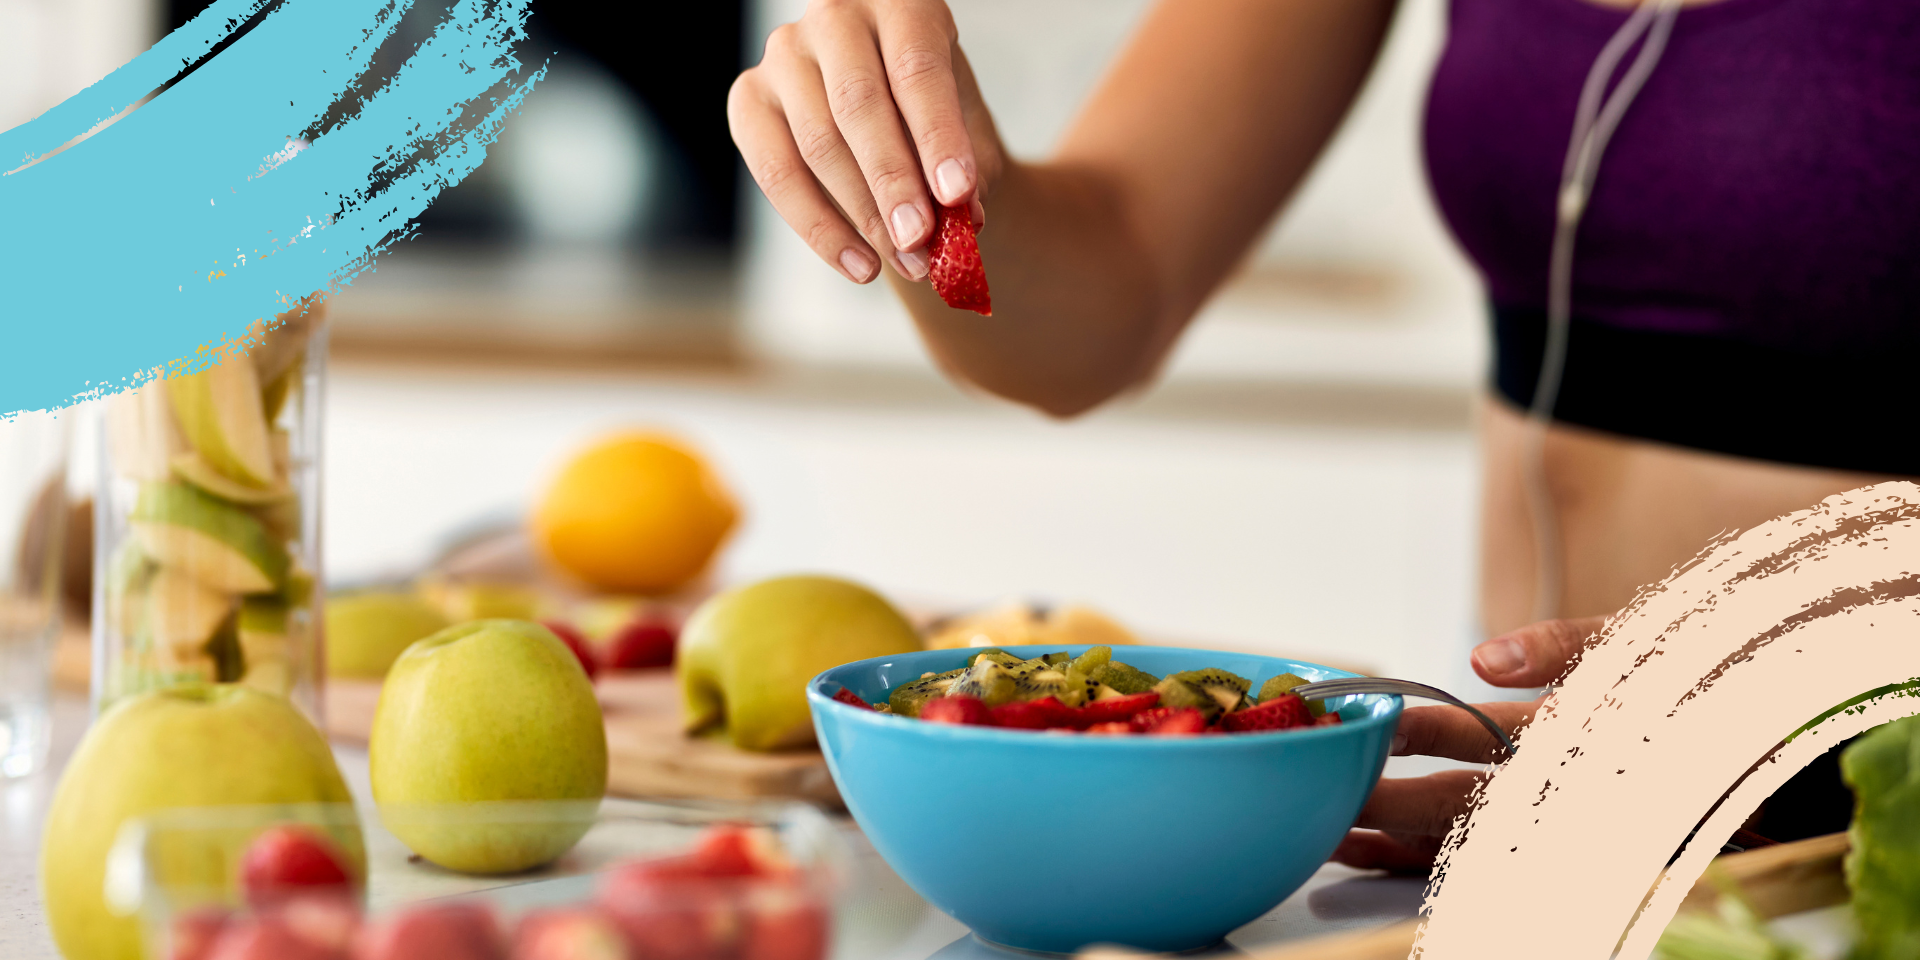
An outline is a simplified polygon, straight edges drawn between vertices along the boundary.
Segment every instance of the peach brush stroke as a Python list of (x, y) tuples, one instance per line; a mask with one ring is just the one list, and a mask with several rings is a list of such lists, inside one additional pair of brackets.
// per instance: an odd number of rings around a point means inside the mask
[[(1518, 753), (1482, 783), (1470, 814), (1456, 822), (1440, 856), (1422, 913), (1426, 916), (1410, 956), (1432, 960), (1526, 958), (1644, 958), (1713, 854), (1760, 802), (1808, 762), (1838, 742), (1872, 726), (1920, 712), (1920, 698), (1898, 689), (1838, 712), (1794, 737), (1797, 728), (1865, 692), (1920, 676), (1920, 485), (1898, 481), (1862, 488), (1717, 542), (1611, 620), (1520, 736)], [(1666, 863), (1697, 824), (1700, 832), (1670, 868)]]

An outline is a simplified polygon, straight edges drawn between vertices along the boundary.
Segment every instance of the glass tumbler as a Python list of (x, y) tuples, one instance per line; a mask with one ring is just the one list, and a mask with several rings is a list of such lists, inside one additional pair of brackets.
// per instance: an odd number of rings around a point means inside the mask
[(320, 441), (325, 335), (322, 304), (312, 300), (281, 316), (272, 330), (258, 323), (242, 349), (215, 353), (198, 372), (156, 377), (106, 400), (94, 518), (93, 702), (96, 712), (128, 695), (185, 682), (241, 683), (287, 697), (318, 725), (321, 721), (322, 664), (318, 589)]
[(60, 576), (65, 520), (67, 418), (44, 412), (24, 412), (0, 419), (0, 778), (22, 777), (37, 771), (46, 761), (50, 742), (49, 702), (52, 678), (52, 651), (60, 629)]

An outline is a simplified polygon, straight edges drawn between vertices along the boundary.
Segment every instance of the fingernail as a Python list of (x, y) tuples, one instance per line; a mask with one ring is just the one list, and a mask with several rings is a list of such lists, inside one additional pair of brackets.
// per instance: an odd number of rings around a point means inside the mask
[(948, 159), (937, 166), (935, 172), (935, 185), (941, 196), (941, 203), (951, 206), (972, 187), (972, 178), (966, 166), (959, 159)]
[(1487, 642), (1476, 648), (1472, 656), (1476, 663), (1488, 674), (1498, 676), (1512, 673), (1524, 668), (1526, 662), (1524, 649), (1518, 642), (1511, 639), (1502, 638)]
[(924, 251), (914, 251), (912, 252), (903, 252), (898, 254), (901, 265), (905, 268), (909, 279), (918, 281), (927, 275), (928, 257)]
[(1405, 749), (1407, 744), (1407, 738), (1404, 734), (1396, 733), (1392, 741), (1390, 751), (1391, 755), (1403, 755)]
[(896, 247), (904, 248), (918, 243), (925, 219), (915, 203), (903, 203), (895, 208), (890, 217)]
[(877, 265), (862, 252), (852, 248), (847, 248), (840, 256), (839, 261), (847, 275), (857, 282), (863, 283), (870, 279)]

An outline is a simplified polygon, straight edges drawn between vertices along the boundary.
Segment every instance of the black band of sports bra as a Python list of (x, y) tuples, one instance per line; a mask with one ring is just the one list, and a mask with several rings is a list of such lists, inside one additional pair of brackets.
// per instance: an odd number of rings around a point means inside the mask
[[(1811, 358), (1805, 354), (1718, 338), (1630, 330), (1584, 320), (1575, 314), (1570, 325), (1570, 347), (1553, 418), (1566, 423), (1691, 448), (1757, 459), (1873, 473), (1920, 476), (1920, 419), (1914, 382), (1920, 377), (1920, 350), (1891, 350), (1870, 354)], [(1492, 311), (1495, 347), (1493, 385), (1500, 395), (1524, 410), (1531, 404), (1539, 375), (1546, 330), (1545, 309), (1495, 306)]]

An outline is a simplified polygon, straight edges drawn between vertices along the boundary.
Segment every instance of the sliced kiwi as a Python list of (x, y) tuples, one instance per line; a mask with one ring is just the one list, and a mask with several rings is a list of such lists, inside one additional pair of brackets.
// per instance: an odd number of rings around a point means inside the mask
[(1042, 659), (1049, 664), (1057, 666), (1063, 665), (1072, 659), (1070, 655), (1064, 652), (1057, 652), (1044, 655)]
[(1069, 663), (1063, 673), (1064, 679), (1061, 692), (1055, 696), (1070, 707), (1079, 707), (1093, 699), (1101, 689), (1109, 689), (1086, 673), (1078, 669), (1077, 661)]
[(917, 717), (926, 701), (946, 694), (950, 686), (968, 671), (963, 668), (940, 674), (927, 673), (917, 680), (902, 684), (894, 688), (890, 693), (888, 703), (892, 712), (906, 717)]
[(1017, 682), (1002, 664), (986, 657), (976, 658), (973, 666), (960, 677), (953, 681), (946, 691), (947, 695), (963, 695), (978, 698), (990, 706), (997, 706), (1011, 701), (1017, 697)]
[(985, 659), (1009, 668), (1017, 666), (1025, 662), (1017, 657), (997, 648), (985, 648), (968, 659), (968, 667), (973, 668), (980, 660)]
[(1094, 669), (1111, 661), (1112, 651), (1111, 646), (1094, 646), (1081, 654), (1072, 661), (1073, 668), (1083, 673), (1091, 674)]
[[(1266, 681), (1260, 689), (1259, 700), (1263, 704), (1276, 697), (1288, 694), (1293, 688), (1310, 682), (1306, 679), (1290, 673), (1284, 673)], [(1316, 717), (1324, 715), (1326, 709), (1324, 700), (1317, 699), (1305, 701), (1311, 715)]]
[(1177, 674), (1166, 677), (1152, 688), (1160, 695), (1160, 704), (1166, 707), (1199, 709), (1210, 721), (1222, 712), (1224, 706), (1208, 689), (1183, 679)]
[(1013, 677), (1016, 687), (1015, 699), (1025, 701), (1049, 697), (1061, 698), (1067, 690), (1067, 676), (1059, 670), (1050, 667)]
[(1124, 663), (1111, 660), (1088, 671), (1089, 676), (1122, 694), (1137, 694), (1152, 690), (1159, 681), (1159, 678)]
[(1197, 687), (1213, 697), (1222, 711), (1232, 711), (1247, 705), (1247, 692), (1251, 685), (1250, 681), (1217, 667), (1198, 670), (1181, 672), (1171, 675)]

